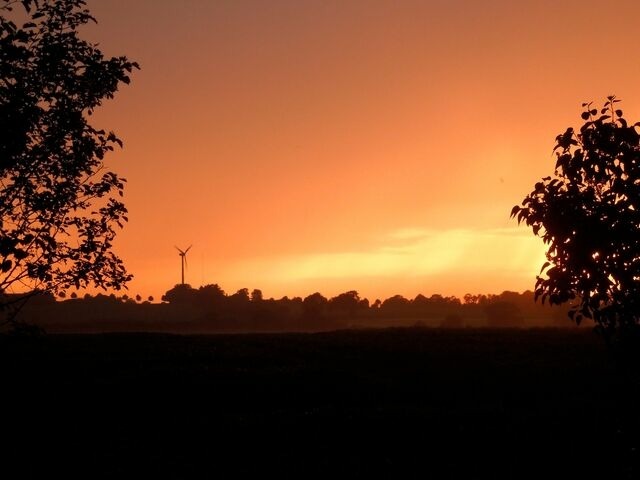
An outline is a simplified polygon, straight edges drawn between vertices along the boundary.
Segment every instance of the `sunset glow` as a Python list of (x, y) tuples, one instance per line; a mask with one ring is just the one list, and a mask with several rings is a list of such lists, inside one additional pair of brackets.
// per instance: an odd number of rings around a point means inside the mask
[(409, 1), (245, 1), (89, 0), (89, 6), (99, 23), (85, 32), (109, 55), (126, 55), (142, 65), (130, 85), (94, 114), (96, 125), (117, 131), (126, 147), (111, 154), (108, 165), (128, 179), (125, 199), (131, 217), (115, 246), (134, 276), (129, 293), (159, 296), (180, 280), (180, 259), (173, 246), (195, 245), (189, 253), (186, 281), (194, 286), (216, 282), (230, 294), (242, 287), (262, 289), (266, 297), (305, 296), (318, 290), (328, 297), (351, 289), (372, 300), (398, 294), (413, 298), (417, 293), (452, 295), (532, 289), (544, 257), (544, 244), (509, 218), (511, 207), (522, 200), (539, 178), (553, 173), (553, 138), (569, 126), (579, 125), (580, 103), (617, 95), (627, 118), (637, 122), (640, 112), (640, 62), (630, 55), (637, 41), (638, 1)]

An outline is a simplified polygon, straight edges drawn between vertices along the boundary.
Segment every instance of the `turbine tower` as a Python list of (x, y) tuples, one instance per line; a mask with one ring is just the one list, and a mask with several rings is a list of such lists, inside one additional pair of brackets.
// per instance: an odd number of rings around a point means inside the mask
[(187, 263), (186, 258), (187, 252), (191, 249), (192, 245), (190, 245), (186, 250), (182, 250), (176, 246), (175, 247), (178, 251), (181, 258), (181, 285), (185, 285), (184, 276), (185, 267)]

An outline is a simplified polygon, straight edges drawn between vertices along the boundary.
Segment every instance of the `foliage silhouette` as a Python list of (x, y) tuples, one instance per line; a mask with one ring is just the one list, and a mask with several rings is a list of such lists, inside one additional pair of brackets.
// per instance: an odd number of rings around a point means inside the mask
[(263, 294), (261, 290), (259, 289), (253, 289), (251, 293), (251, 301), (254, 302), (258, 302), (263, 301)]
[(197, 288), (178, 284), (163, 295), (163, 303), (138, 302), (126, 295), (85, 295), (80, 298), (59, 297), (57, 302), (52, 294), (40, 295), (32, 300), (21, 316), (50, 332), (148, 331), (183, 333), (319, 331), (349, 328), (378, 328), (410, 326), (457, 328), (510, 328), (559, 327), (567, 324), (566, 308), (549, 308), (533, 301), (534, 292), (519, 293), (506, 291), (498, 295), (469, 295), (476, 300), (462, 303), (455, 297), (417, 295), (413, 300), (397, 295), (386, 301), (384, 308), (359, 296), (358, 292), (351, 290), (329, 299), (317, 292), (303, 299), (299, 297), (275, 299), (271, 298), (252, 299), (247, 297), (248, 289), (241, 289), (234, 294), (226, 294), (219, 285), (207, 285)]
[(197, 294), (197, 290), (193, 289), (190, 284), (180, 283), (182, 284), (177, 284), (171, 289), (164, 294), (161, 299), (162, 301), (177, 304), (181, 304), (183, 305), (193, 303), (195, 295)]
[[(106, 132), (90, 125), (87, 118), (106, 99), (111, 99), (121, 83), (130, 83), (129, 74), (139, 66), (125, 57), (105, 58), (97, 47), (80, 38), (78, 31), (83, 25), (95, 21), (82, 0), (0, 0), (0, 293), (19, 285), (33, 293), (19, 298), (2, 294), (0, 305), (5, 307), (25, 301), (30, 295), (44, 291), (58, 292), (72, 286), (78, 288), (92, 285), (102, 288), (122, 289), (130, 278), (122, 262), (111, 250), (116, 231), (127, 221), (125, 205), (117, 198), (122, 196), (125, 180), (113, 172), (104, 170), (103, 156), (123, 142), (112, 132)], [(10, 18), (15, 7), (23, 11), (28, 20), (20, 27)], [(15, 317), (10, 313), (8, 322), (15, 323)]]
[(368, 308), (368, 301), (365, 307), (360, 298), (357, 291), (348, 291), (330, 299), (327, 305), (334, 315), (342, 316), (348, 318), (355, 318), (357, 312), (360, 307)]
[(640, 136), (636, 130), (640, 123), (629, 124), (618, 107), (619, 99), (609, 95), (602, 109), (595, 109), (590, 102), (583, 104), (582, 118), (585, 122), (577, 133), (572, 127), (556, 137), (556, 164), (553, 177), (549, 176), (536, 183), (534, 189), (523, 201), (512, 209), (511, 216), (531, 227), (532, 231), (548, 245), (547, 258), (536, 281), (535, 298), (551, 304), (571, 303), (570, 317), (579, 324), (583, 318), (593, 319), (598, 329), (607, 335), (635, 330), (640, 319)]

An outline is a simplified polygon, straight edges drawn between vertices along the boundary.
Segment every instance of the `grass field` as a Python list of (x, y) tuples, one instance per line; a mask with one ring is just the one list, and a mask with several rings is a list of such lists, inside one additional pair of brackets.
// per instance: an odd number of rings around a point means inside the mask
[(87, 478), (235, 478), (274, 475), (291, 478), (639, 478), (639, 389), (634, 372), (617, 366), (600, 338), (585, 330), (445, 330), (415, 329), (360, 330), (310, 334), (183, 336), (143, 334), (53, 335), (36, 338), (0, 337), (3, 432), (6, 464), (19, 468), (19, 478), (47, 478), (55, 473)]

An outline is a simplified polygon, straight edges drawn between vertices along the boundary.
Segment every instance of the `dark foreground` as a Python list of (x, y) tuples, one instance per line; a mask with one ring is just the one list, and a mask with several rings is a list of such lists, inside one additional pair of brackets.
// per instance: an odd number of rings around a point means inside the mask
[(102, 478), (235, 478), (277, 476), (281, 478), (640, 478), (638, 402), (640, 396), (633, 375), (617, 367), (599, 338), (587, 331), (517, 331), (396, 329), (390, 330), (278, 335), (177, 336), (142, 334), (18, 338), (0, 337), (0, 366), (2, 373), (2, 470), (19, 469), (11, 478), (51, 478), (59, 472), (65, 477)]

